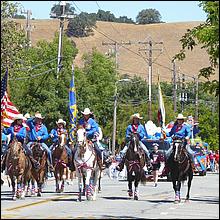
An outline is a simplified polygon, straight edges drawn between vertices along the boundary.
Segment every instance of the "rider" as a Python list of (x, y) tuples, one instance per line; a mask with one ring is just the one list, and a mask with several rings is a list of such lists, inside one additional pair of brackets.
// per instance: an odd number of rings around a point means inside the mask
[[(97, 123), (92, 117), (92, 113), (89, 108), (85, 108), (83, 112), (81, 111), (82, 115), (83, 113), (83, 118), (80, 119), (78, 123), (78, 126), (82, 125), (85, 129), (86, 131), (86, 135), (87, 139), (91, 140), (93, 142), (95, 151), (97, 155), (97, 161), (99, 165), (100, 169), (104, 169), (105, 168), (102, 162), (102, 158), (101, 151), (98, 146), (97, 142), (97, 138), (99, 134), (99, 130), (98, 127), (99, 127)], [(73, 150), (73, 156), (75, 153), (77, 148), (75, 147)]]
[[(24, 148), (26, 153), (29, 157), (31, 161), (34, 166), (34, 167), (38, 168), (39, 164), (32, 156), (28, 148), (25, 143), (26, 134), (26, 129), (23, 125), (22, 123), (24, 119), (23, 115), (21, 114), (17, 114), (19, 115), (16, 115), (12, 122), (10, 127), (9, 128), (4, 130), (5, 134), (7, 135), (11, 134), (11, 139), (9, 143), (9, 144), (13, 141), (14, 137), (16, 137), (18, 141), (22, 143), (22, 145)], [(4, 162), (5, 164), (5, 161)]]
[(122, 160), (116, 168), (118, 171), (122, 171), (124, 166), (125, 158), (126, 153), (128, 149), (128, 144), (131, 133), (138, 133), (140, 140), (140, 146), (144, 151), (149, 162), (150, 158), (150, 155), (148, 150), (146, 146), (143, 144), (144, 138), (149, 138), (149, 136), (146, 131), (144, 127), (140, 122), (139, 120), (142, 119), (142, 118), (139, 113), (136, 113), (131, 116), (132, 123), (129, 125), (128, 126), (126, 130), (126, 143), (127, 143), (124, 148), (121, 152), (123, 158), (122, 159)]
[(32, 151), (30, 147), (33, 143), (38, 141), (40, 142), (42, 147), (46, 150), (49, 158), (49, 167), (50, 171), (53, 171), (54, 169), (52, 163), (52, 158), (51, 151), (45, 143), (44, 143), (48, 138), (49, 137), (47, 127), (42, 123), (43, 119), (42, 115), (38, 112), (36, 112), (35, 115), (35, 117), (29, 118), (26, 122), (30, 129), (29, 137), (29, 141), (30, 141), (27, 145), (28, 148), (31, 152), (32, 155)]
[[(173, 135), (173, 136), (181, 138), (185, 138), (186, 142), (186, 149), (191, 159), (192, 165), (194, 169), (194, 153), (190, 147), (190, 141), (189, 139), (191, 135), (191, 132), (189, 126), (188, 127), (185, 123), (184, 125), (184, 119), (187, 118), (182, 115), (182, 114), (178, 114), (176, 122), (175, 122), (173, 127), (170, 132), (167, 132), (166, 135), (167, 136), (169, 137)], [(166, 155), (167, 159), (168, 159), (172, 152), (173, 147), (172, 143), (171, 146), (166, 153)]]
[[(51, 138), (53, 143), (50, 147), (50, 149), (53, 153), (53, 151), (55, 147), (58, 143), (58, 136), (59, 136), (64, 133), (68, 138), (68, 134), (66, 128), (65, 130), (66, 123), (63, 119), (59, 119), (56, 123), (57, 124), (57, 128), (52, 129), (49, 135)], [(65, 145), (66, 151), (68, 155), (68, 159), (69, 167), (71, 171), (73, 170), (72, 155), (72, 151), (67, 145), (66, 143)]]

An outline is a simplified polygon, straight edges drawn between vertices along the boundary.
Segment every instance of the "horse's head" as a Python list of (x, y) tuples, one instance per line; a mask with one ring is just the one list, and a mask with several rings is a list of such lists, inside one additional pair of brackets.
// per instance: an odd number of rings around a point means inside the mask
[(33, 143), (31, 147), (33, 152), (34, 157), (37, 158), (41, 158), (42, 157), (44, 152), (42, 148), (41, 143), (37, 142)]
[(62, 133), (62, 134), (58, 136), (58, 146), (63, 149), (67, 142), (67, 135), (64, 133)]
[(175, 138), (174, 140), (173, 138), (173, 144), (174, 160), (175, 162), (179, 162), (181, 158), (181, 155), (183, 151), (184, 145), (184, 139), (179, 139)]
[(80, 126), (79, 128), (78, 126), (78, 129), (76, 133), (76, 144), (78, 148), (79, 148), (81, 153), (85, 153), (86, 143), (87, 145), (86, 141), (87, 142), (86, 136), (86, 132), (85, 128), (84, 128)]
[(10, 159), (17, 160), (20, 158), (21, 153), (23, 153), (22, 144), (20, 141), (19, 143), (17, 139), (13, 139), (9, 146), (10, 152)]
[(130, 136), (130, 142), (129, 147), (132, 151), (137, 152), (138, 151), (139, 141), (139, 137), (137, 133), (132, 133)]

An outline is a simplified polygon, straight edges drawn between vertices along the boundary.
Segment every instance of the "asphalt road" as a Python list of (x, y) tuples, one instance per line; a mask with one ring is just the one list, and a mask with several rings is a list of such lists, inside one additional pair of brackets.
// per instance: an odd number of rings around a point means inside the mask
[(127, 218), (132, 219), (219, 219), (219, 173), (208, 173), (207, 176), (194, 176), (190, 195), (191, 199), (189, 203), (185, 203), (184, 199), (186, 194), (187, 184), (184, 185), (181, 190), (181, 203), (174, 205), (174, 194), (171, 182), (160, 181), (157, 187), (153, 187), (153, 182), (147, 182), (147, 185), (139, 185), (139, 200), (137, 201), (128, 198), (127, 191), (127, 181), (123, 180), (110, 179), (107, 175), (104, 175), (102, 181), (102, 192), (97, 195), (97, 201), (86, 201), (84, 197), (82, 202), (77, 201), (77, 179), (74, 178), (73, 185), (65, 185), (65, 191), (62, 193), (55, 193), (55, 180), (48, 180), (43, 190), (42, 197), (27, 197), (23, 200), (12, 201), (11, 189), (6, 182), (1, 188), (1, 219), (11, 218), (30, 219), (28, 218), (36, 219), (75, 218), (83, 219), (85, 218), (94, 219), (109, 218), (116, 219), (120, 218), (123, 219)]

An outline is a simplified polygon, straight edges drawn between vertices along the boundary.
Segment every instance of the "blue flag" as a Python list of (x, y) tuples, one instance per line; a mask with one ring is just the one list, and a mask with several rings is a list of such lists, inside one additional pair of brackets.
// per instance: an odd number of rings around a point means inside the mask
[(75, 138), (74, 135), (75, 137), (76, 121), (77, 112), (76, 99), (76, 92), (74, 82), (74, 65), (72, 65), (72, 78), (70, 83), (69, 96), (69, 108), (70, 120), (71, 128), (69, 133), (70, 137), (70, 139), (72, 142)]

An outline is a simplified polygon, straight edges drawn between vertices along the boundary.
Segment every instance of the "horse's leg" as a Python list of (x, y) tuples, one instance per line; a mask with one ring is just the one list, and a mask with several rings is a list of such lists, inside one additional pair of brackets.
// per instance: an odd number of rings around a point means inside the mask
[(40, 197), (42, 192), (42, 188), (44, 181), (45, 172), (43, 169), (39, 174), (39, 180), (37, 184), (38, 185), (38, 189), (37, 196), (39, 196)]
[(82, 197), (82, 187), (83, 183), (82, 185), (82, 179), (83, 177), (82, 172), (81, 172), (77, 169), (76, 171), (78, 179), (78, 189), (79, 187), (78, 201), (82, 202), (81, 201)]
[(189, 201), (189, 196), (191, 185), (191, 184), (193, 177), (193, 172), (191, 169), (188, 176), (188, 188), (186, 198), (186, 202)]
[(181, 182), (179, 179), (177, 182), (175, 196), (175, 203), (179, 203), (181, 201), (180, 196)]
[(93, 196), (93, 200), (96, 200), (97, 186), (97, 182), (100, 182), (98, 183), (100, 188), (101, 171), (99, 169), (100, 168), (97, 168), (98, 170), (93, 171), (95, 172), (94, 179), (93, 187), (94, 191)]
[(22, 184), (22, 175), (20, 174), (17, 178), (17, 193), (16, 194), (17, 198), (21, 198), (22, 190), (23, 185)]
[(130, 198), (133, 196), (132, 185), (132, 177), (130, 173), (128, 173), (128, 194)]
[(86, 186), (86, 196), (87, 200), (91, 200), (92, 199), (93, 189), (92, 185), (90, 181), (92, 172), (92, 170), (88, 169), (90, 170), (87, 170), (86, 178), (85, 182)]
[(65, 169), (67, 168), (61, 167), (60, 170), (61, 184), (61, 186), (60, 191), (63, 192), (64, 190), (64, 182), (66, 178), (66, 174), (65, 176), (64, 171), (67, 171)]
[(86, 190), (86, 178), (84, 174), (82, 178), (84, 179), (82, 179), (83, 181), (83, 196), (85, 196)]
[(16, 194), (15, 185), (16, 185), (15, 181), (15, 177), (14, 176), (10, 176), (12, 188), (12, 195), (13, 193), (12, 199), (15, 200), (16, 200), (17, 196), (16, 198)]
[(36, 191), (35, 188), (35, 180), (32, 176), (31, 181), (31, 186), (32, 184), (31, 189), (31, 196), (35, 196)]
[(135, 186), (134, 196), (134, 200), (138, 200), (138, 186), (140, 179), (139, 181), (136, 177), (134, 184)]
[(98, 180), (98, 192), (101, 192), (101, 181), (102, 171), (100, 171), (100, 174)]

